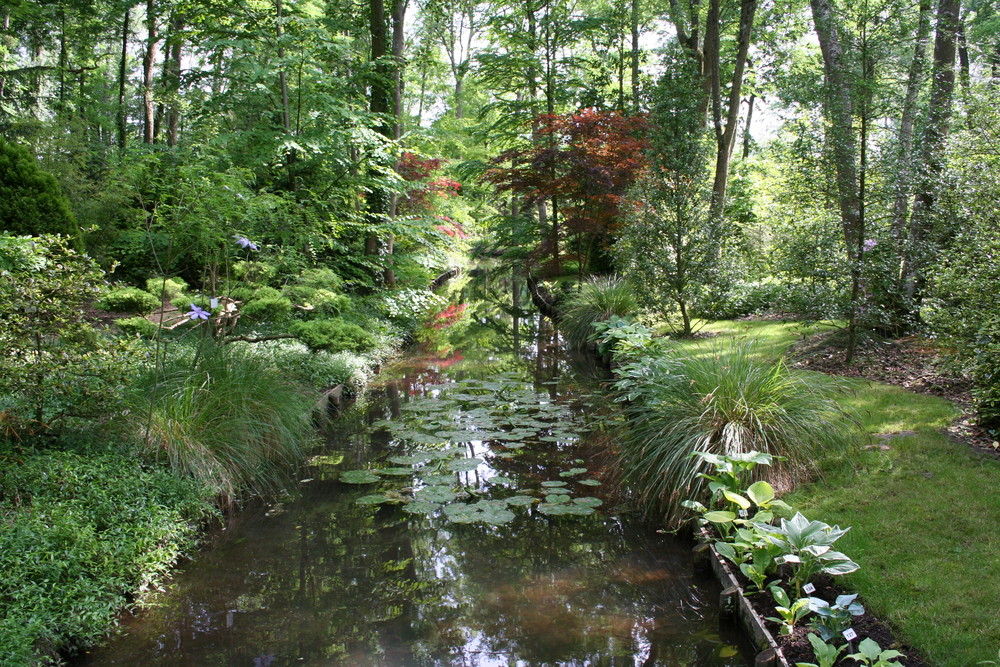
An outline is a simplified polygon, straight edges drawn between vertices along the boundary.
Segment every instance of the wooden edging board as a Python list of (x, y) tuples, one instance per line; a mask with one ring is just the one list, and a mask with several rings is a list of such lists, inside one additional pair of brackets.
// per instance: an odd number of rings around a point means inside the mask
[(761, 618), (752, 607), (728, 563), (716, 552), (710, 536), (703, 527), (697, 527), (695, 533), (698, 543), (695, 549), (696, 562), (707, 562), (723, 588), (720, 594), (720, 606), (723, 615), (735, 618), (749, 635), (758, 653), (754, 661), (754, 667), (791, 667)]

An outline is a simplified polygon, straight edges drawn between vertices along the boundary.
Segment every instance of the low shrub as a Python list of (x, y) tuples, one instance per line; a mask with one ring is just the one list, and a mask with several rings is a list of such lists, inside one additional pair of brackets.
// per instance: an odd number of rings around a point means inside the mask
[(240, 309), (241, 315), (253, 321), (268, 321), (277, 322), (288, 318), (291, 313), (293, 307), (291, 301), (286, 297), (276, 297), (256, 298), (244, 304)]
[(179, 474), (196, 479), (227, 504), (244, 492), (265, 495), (281, 489), (299, 462), (312, 434), (310, 418), (312, 399), (280, 369), (240, 347), (219, 346), (208, 339), (197, 352), (193, 368), (183, 356), (167, 363), (158, 379), (152, 374), (138, 382), (132, 401), (132, 413), (136, 429), (143, 434), (144, 451), (152, 458), (165, 461)]
[(188, 287), (188, 283), (179, 277), (173, 277), (165, 279), (163, 277), (155, 276), (146, 280), (146, 291), (154, 295), (159, 295), (161, 299), (172, 301), (182, 295)]
[(343, 285), (343, 280), (332, 270), (328, 268), (314, 268), (303, 271), (298, 277), (296, 282), (302, 285), (334, 291), (341, 289)]
[(783, 489), (808, 477), (818, 459), (832, 451), (845, 449), (852, 441), (857, 425), (833, 400), (837, 387), (825, 378), (793, 373), (782, 363), (763, 363), (753, 356), (753, 342), (744, 341), (683, 357), (669, 351), (623, 364), (616, 371), (619, 400), (624, 402), (628, 425), (621, 434), (620, 449), (614, 463), (619, 481), (629, 490), (649, 516), (663, 517), (674, 525), (684, 516), (678, 507), (684, 499), (704, 501), (708, 494), (707, 481), (699, 475), (709, 472), (708, 464), (694, 452), (731, 456), (757, 450), (775, 457), (775, 464), (763, 472), (770, 484)]
[(95, 306), (105, 311), (141, 314), (148, 314), (154, 312), (161, 304), (161, 300), (152, 294), (135, 287), (114, 288), (95, 301)]
[(377, 344), (376, 338), (357, 324), (350, 323), (338, 318), (294, 322), (289, 328), (289, 332), (298, 338), (311, 349), (332, 352), (348, 351), (359, 353), (364, 353), (373, 350)]
[(304, 309), (307, 315), (325, 319), (342, 315), (351, 309), (351, 300), (349, 296), (337, 293), (328, 289), (318, 288), (305, 285), (288, 285), (282, 293), (296, 305)]
[(39, 664), (56, 660), (58, 652), (89, 645), (104, 636), (130, 598), (158, 584), (169, 568), (194, 546), (197, 526), (213, 511), (208, 498), (192, 481), (180, 479), (164, 470), (144, 467), (135, 459), (109, 453), (80, 455), (69, 452), (45, 452), (0, 466), (0, 513), (5, 527), (0, 533), (0, 650), (4, 664)]
[(587, 347), (595, 333), (593, 324), (609, 320), (613, 316), (624, 317), (634, 315), (639, 307), (635, 294), (634, 288), (623, 279), (617, 276), (593, 277), (580, 284), (579, 290), (568, 296), (564, 303), (560, 327), (568, 343), (578, 349)]
[(256, 282), (265, 283), (275, 278), (278, 272), (277, 268), (265, 262), (255, 261), (238, 261), (233, 264), (233, 274), (241, 280), (249, 282)]
[(300, 341), (276, 340), (247, 345), (247, 352), (266, 359), (270, 365), (281, 370), (287, 377), (318, 390), (323, 390), (342, 384), (352, 393), (359, 393), (370, 380), (373, 373), (374, 361), (351, 352), (338, 352), (312, 351)]
[(123, 318), (115, 321), (115, 325), (124, 333), (132, 335), (137, 335), (148, 338), (155, 337), (159, 327), (153, 322), (144, 317), (137, 316), (135, 317)]

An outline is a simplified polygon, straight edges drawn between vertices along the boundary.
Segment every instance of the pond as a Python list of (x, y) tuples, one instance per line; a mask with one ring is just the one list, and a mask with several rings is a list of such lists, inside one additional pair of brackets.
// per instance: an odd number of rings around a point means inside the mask
[(719, 633), (716, 582), (693, 575), (689, 543), (635, 524), (605, 496), (599, 444), (584, 435), (587, 381), (556, 353), (553, 336), (543, 328), (520, 339), (516, 353), (488, 337), (474, 338), (467, 348), (422, 356), (416, 353), (383, 372), (379, 384), (332, 425), (326, 448), (311, 460), (296, 498), (277, 505), (245, 509), (224, 528), (215, 532), (196, 560), (180, 571), (151, 607), (124, 621), (125, 633), (82, 657), (81, 664), (96, 665), (462, 665), (733, 665), (749, 664), (735, 633)]

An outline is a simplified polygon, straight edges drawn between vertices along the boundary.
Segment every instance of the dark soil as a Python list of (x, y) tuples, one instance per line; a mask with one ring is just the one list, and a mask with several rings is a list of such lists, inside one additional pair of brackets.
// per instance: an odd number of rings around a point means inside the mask
[[(916, 655), (913, 649), (900, 643), (896, 640), (890, 627), (885, 623), (871, 614), (866, 613), (853, 618), (851, 626), (858, 636), (841, 656), (857, 652), (859, 642), (869, 637), (877, 642), (883, 650), (895, 649), (906, 655), (896, 661), (907, 667), (928, 667), (928, 663)], [(799, 662), (814, 662), (814, 654), (807, 636), (810, 632), (807, 622), (805, 618), (796, 628), (792, 635), (784, 636), (779, 635), (780, 624), (765, 620), (766, 626), (778, 644), (789, 663), (793, 665)], [(816, 591), (811, 595), (832, 602), (839, 596), (849, 592), (835, 584), (830, 577), (820, 577), (813, 581)], [(763, 618), (775, 615), (773, 600), (768, 592), (747, 597), (757, 613)], [(831, 642), (839, 646), (847, 643), (845, 639), (839, 638)], [(862, 664), (855, 661), (844, 661), (838, 664), (849, 665)], [(743, 579), (742, 574), (736, 573), (737, 578)], [(864, 605), (863, 599), (858, 598), (859, 602)]]
[(872, 338), (859, 342), (854, 361), (849, 365), (845, 363), (844, 336), (842, 331), (826, 332), (803, 338), (792, 350), (791, 356), (794, 367), (836, 375), (856, 377), (899, 386), (915, 392), (931, 394), (952, 400), (964, 413), (946, 429), (953, 439), (995, 456), (1000, 456), (1000, 442), (995, 435), (976, 425), (973, 412), (970, 381), (947, 363), (945, 354), (930, 340), (917, 336), (910, 336), (896, 339)]

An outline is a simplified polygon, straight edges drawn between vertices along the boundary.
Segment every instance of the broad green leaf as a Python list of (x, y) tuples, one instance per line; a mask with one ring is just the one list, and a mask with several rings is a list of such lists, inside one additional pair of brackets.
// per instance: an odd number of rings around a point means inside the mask
[(775, 496), (773, 488), (767, 481), (758, 481), (751, 485), (747, 490), (747, 494), (754, 504), (759, 506), (767, 503), (774, 499)]
[(375, 483), (381, 481), (381, 477), (373, 472), (368, 470), (351, 470), (341, 473), (340, 478), (341, 482), (349, 484), (366, 484)]
[(712, 511), (704, 514), (703, 517), (708, 521), (714, 523), (730, 523), (736, 518), (736, 514), (729, 511)]
[(729, 501), (739, 506), (740, 508), (745, 510), (751, 507), (751, 502), (741, 495), (725, 489), (723, 492), (723, 496)]

